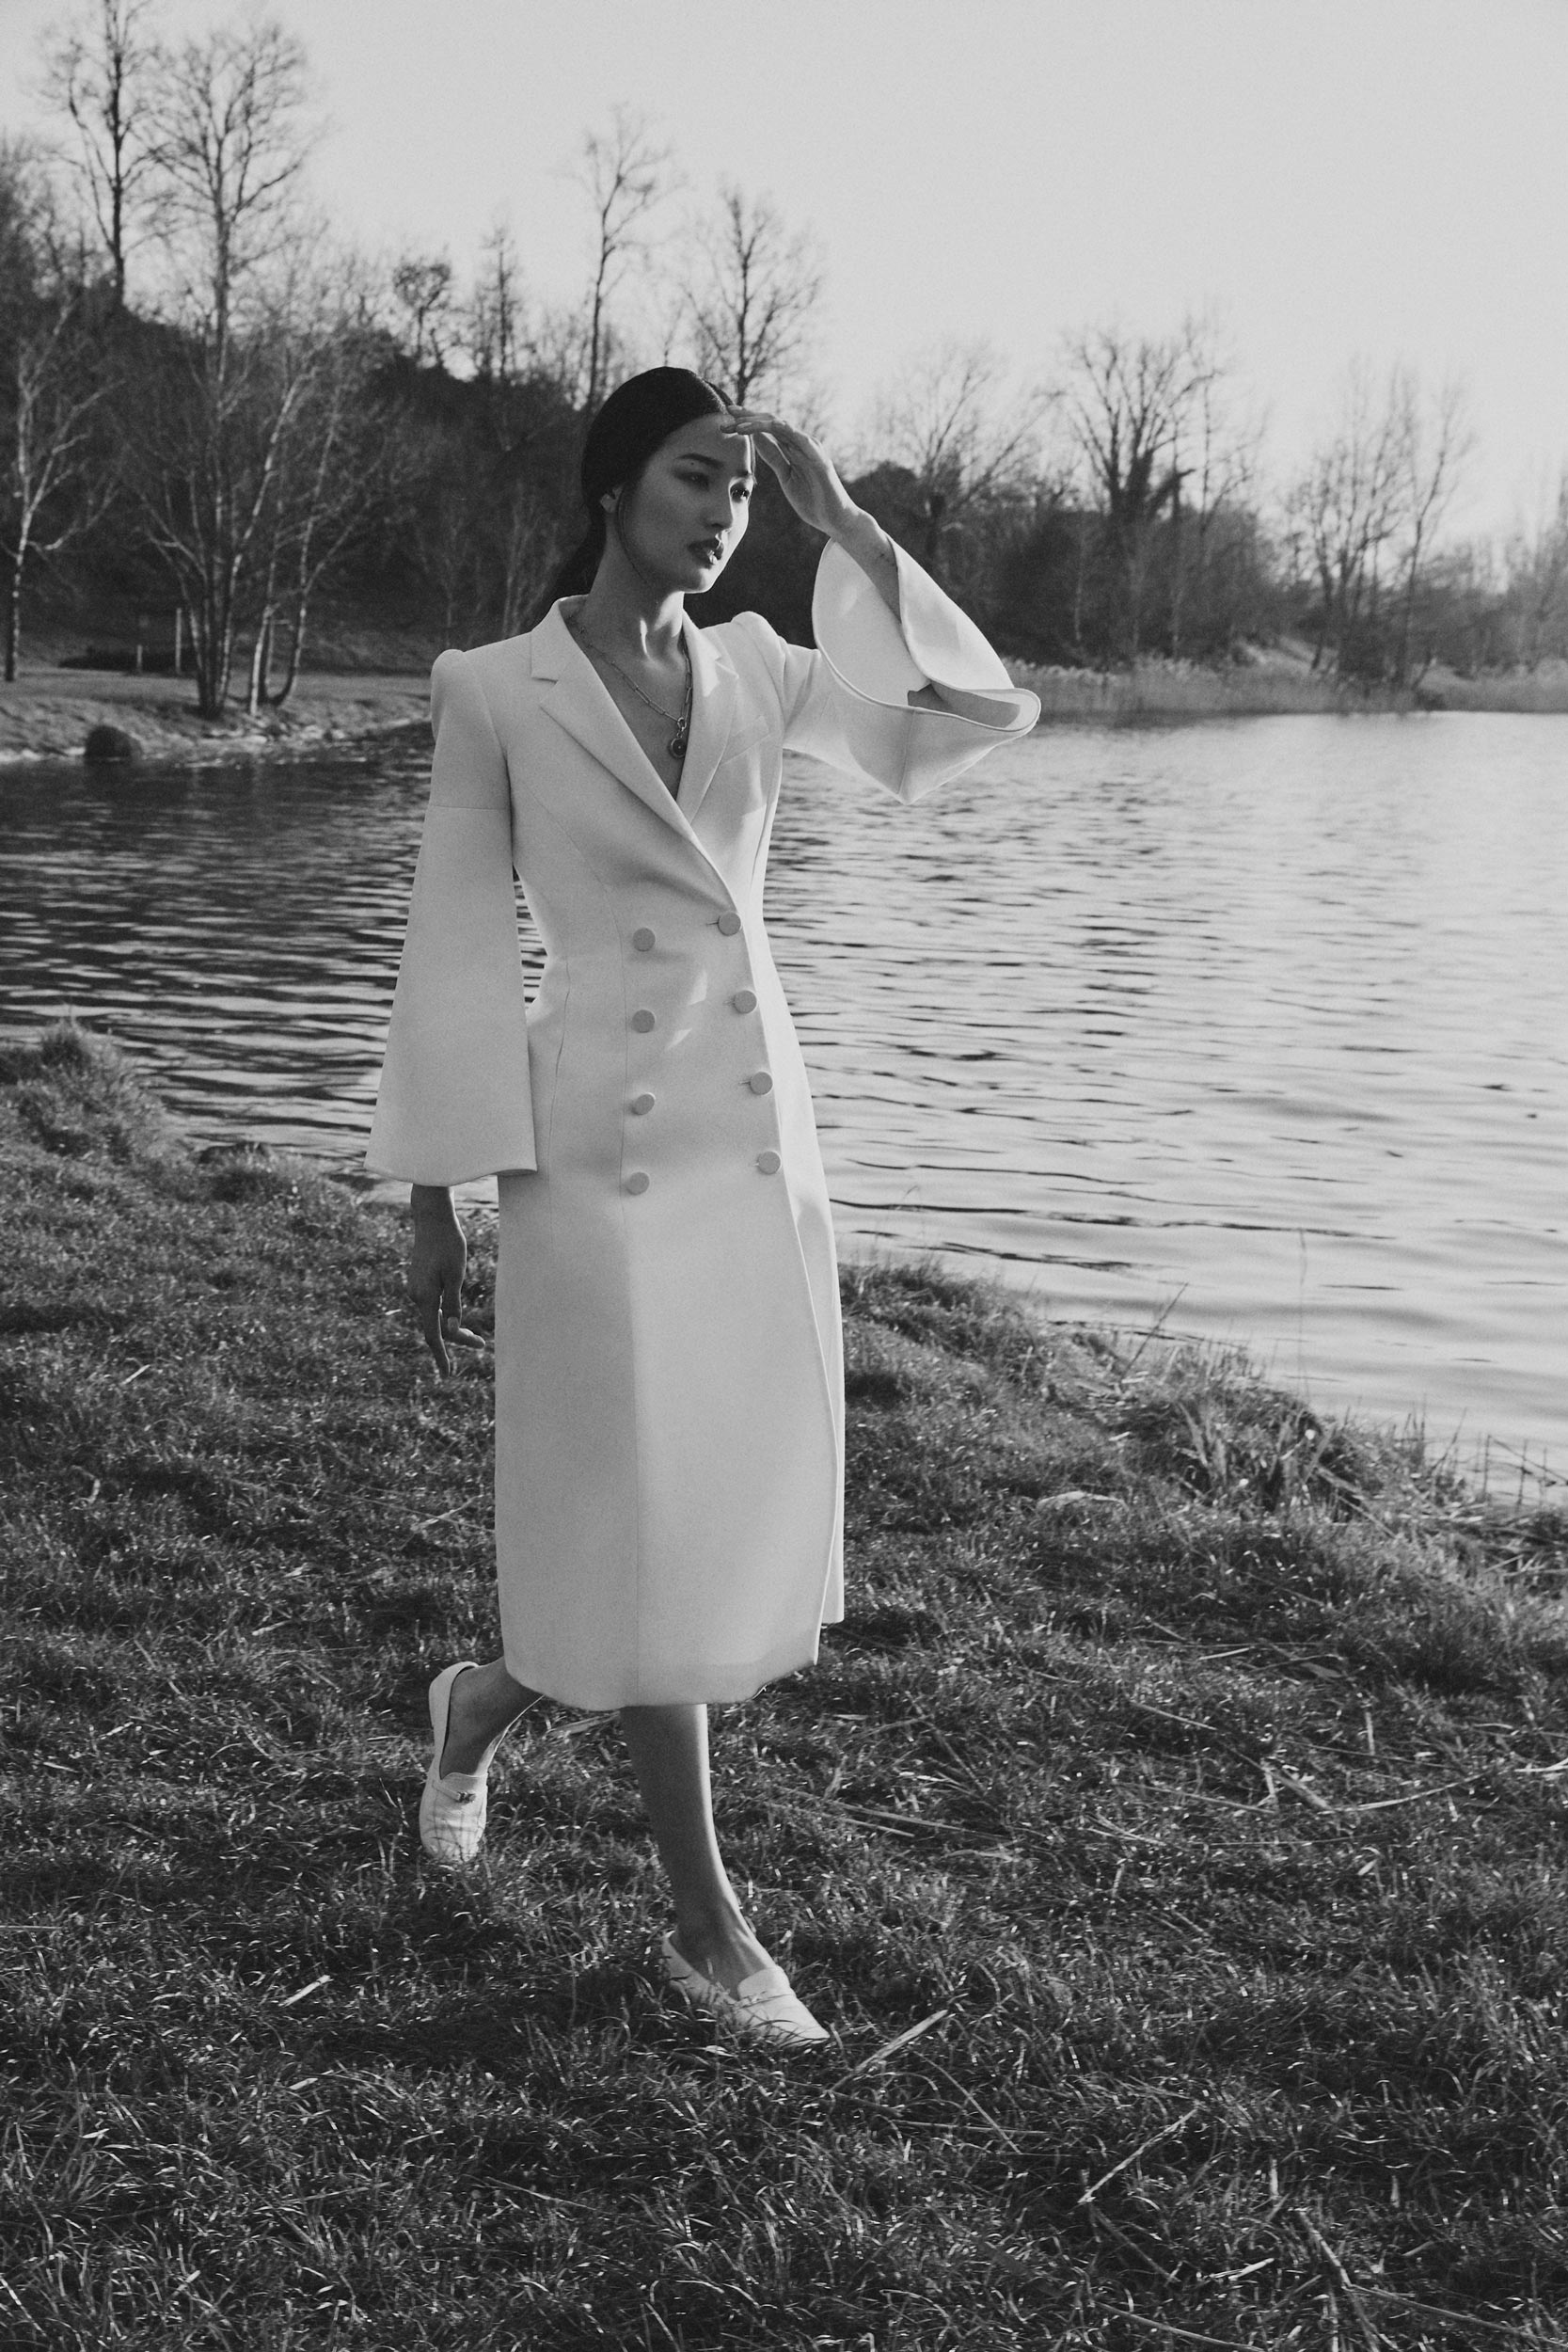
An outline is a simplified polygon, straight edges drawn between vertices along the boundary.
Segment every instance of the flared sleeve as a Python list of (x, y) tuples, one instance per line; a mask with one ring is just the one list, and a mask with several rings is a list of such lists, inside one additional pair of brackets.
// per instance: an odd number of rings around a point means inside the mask
[(537, 1166), (531, 1094), (526, 1002), (513, 879), (510, 792), (504, 757), (479, 683), (461, 651), (441, 655), (432, 673), (433, 775), (366, 1164), (375, 1172), (417, 1183), (443, 1185)]
[(820, 559), (813, 601), (816, 652), (785, 644), (756, 613), (741, 613), (734, 623), (769, 664), (782, 705), (785, 745), (880, 784), (907, 802), (918, 801), (972, 767), (1000, 741), (1029, 734), (1039, 718), (1038, 697), (1013, 685), (1001, 660), (978, 628), (911, 557), (895, 544), (900, 610), (896, 617), (852, 557), (830, 541)]

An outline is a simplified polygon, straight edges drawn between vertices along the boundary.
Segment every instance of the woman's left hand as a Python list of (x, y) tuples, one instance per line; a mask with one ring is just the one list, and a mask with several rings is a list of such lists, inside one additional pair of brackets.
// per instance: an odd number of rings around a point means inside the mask
[(816, 439), (773, 414), (743, 406), (734, 410), (728, 421), (731, 430), (751, 436), (796, 512), (811, 527), (832, 537), (857, 511), (828, 455)]

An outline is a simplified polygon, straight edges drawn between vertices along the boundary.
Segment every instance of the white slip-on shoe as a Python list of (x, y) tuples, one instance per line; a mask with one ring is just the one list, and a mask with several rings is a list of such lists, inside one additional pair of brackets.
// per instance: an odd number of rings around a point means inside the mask
[(759, 2039), (790, 2045), (815, 2044), (831, 2039), (830, 2034), (793, 1992), (785, 1970), (771, 1962), (744, 1979), (734, 1993), (691, 1965), (676, 1948), (672, 1932), (662, 1938), (660, 1949), (666, 1972), (675, 1988), (693, 2004), (728, 2018), (743, 2031)]
[(465, 1659), (450, 1666), (436, 1677), (429, 1688), (429, 1708), (434, 1745), (420, 1805), (419, 1821), (421, 1843), (434, 1859), (447, 1865), (463, 1865), (477, 1856), (484, 1836), (487, 1815), (487, 1776), (501, 1734), (485, 1751), (477, 1773), (440, 1773), (439, 1767), (447, 1738), (452, 1688), (458, 1676), (478, 1663)]

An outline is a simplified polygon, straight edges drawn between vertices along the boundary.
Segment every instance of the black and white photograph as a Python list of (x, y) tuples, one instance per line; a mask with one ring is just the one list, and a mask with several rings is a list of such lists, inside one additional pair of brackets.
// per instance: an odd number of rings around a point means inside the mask
[(0, 0), (0, 2349), (58, 2352), (1568, 2352), (1568, 0)]

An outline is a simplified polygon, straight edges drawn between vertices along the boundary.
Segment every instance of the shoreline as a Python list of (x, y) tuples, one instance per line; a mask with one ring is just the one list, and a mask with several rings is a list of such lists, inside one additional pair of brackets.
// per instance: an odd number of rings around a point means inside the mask
[[(0, 686), (0, 769), (82, 759), (88, 731), (101, 724), (123, 729), (137, 744), (137, 759), (113, 764), (130, 773), (144, 760), (188, 765), (293, 756), (323, 746), (352, 749), (428, 725), (428, 672), (304, 672), (287, 707), (247, 718), (240, 707), (214, 723), (198, 717), (189, 677), (24, 666), (17, 682)], [(1041, 697), (1040, 727), (1196, 724), (1216, 720), (1311, 715), (1378, 716), (1458, 712), (1568, 715), (1568, 664), (1539, 674), (1467, 679), (1432, 672), (1415, 691), (1361, 690), (1311, 673), (1306, 662), (1283, 654), (1225, 669), (1159, 660), (1105, 672), (1007, 662), (1012, 680)]]
[(103, 764), (130, 774), (146, 760), (198, 765), (220, 761), (286, 756), (326, 746), (354, 747), (428, 724), (428, 672), (303, 673), (287, 706), (247, 718), (241, 704), (216, 722), (198, 717), (190, 677), (115, 672), (84, 672), (25, 666), (13, 685), (0, 685), (0, 765), (16, 767), (47, 761), (82, 762), (87, 733), (100, 724), (121, 729), (137, 742), (137, 759)]

